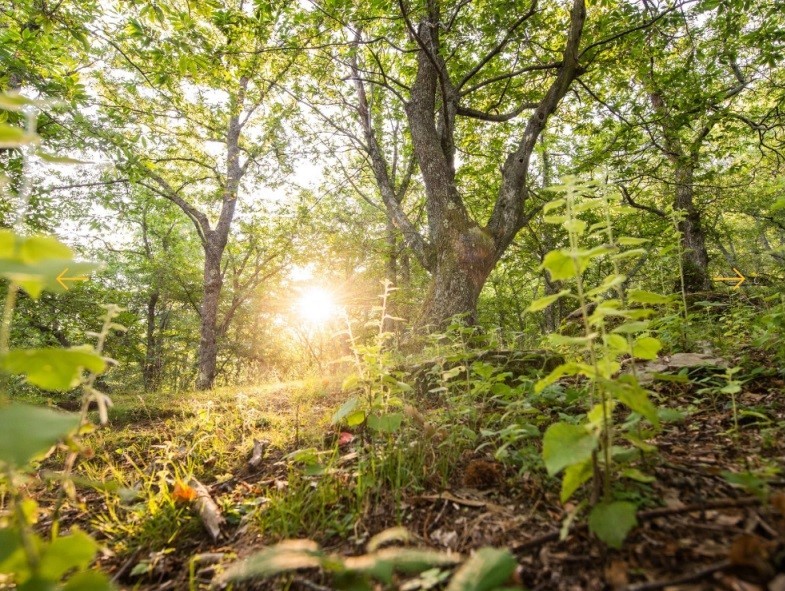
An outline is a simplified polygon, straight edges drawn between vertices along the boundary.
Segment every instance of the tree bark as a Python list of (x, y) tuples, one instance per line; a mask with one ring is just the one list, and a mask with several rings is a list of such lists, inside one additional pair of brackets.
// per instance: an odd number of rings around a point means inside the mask
[(205, 248), (205, 253), (203, 283), (203, 300), (201, 308), (200, 340), (198, 354), (198, 370), (196, 384), (198, 390), (212, 389), (216, 375), (218, 347), (218, 311), (223, 281), (220, 267), (223, 249), (208, 243)]
[(675, 181), (675, 189), (674, 208), (681, 216), (678, 225), (682, 249), (682, 263), (684, 278), (684, 287), (686, 292), (691, 293), (711, 290), (712, 284), (708, 268), (709, 260), (704, 232), (701, 221), (701, 216), (694, 203), (694, 162), (680, 160), (675, 163), (674, 177)]
[(495, 244), (486, 231), (476, 226), (471, 226), (465, 230), (451, 233), (443, 238), (442, 245), (438, 250), (435, 269), (432, 275), (431, 284), (417, 325), (424, 328), (441, 329), (453, 317), (460, 316), (462, 320), (471, 324), (475, 323), (478, 299), (485, 283), (496, 262)]
[(155, 290), (150, 295), (147, 302), (146, 323), (146, 345), (145, 358), (143, 368), (143, 387), (145, 392), (151, 392), (157, 389), (160, 383), (160, 375), (162, 364), (162, 360), (160, 354), (160, 340), (156, 334), (156, 318), (157, 306), (160, 296), (159, 290)]

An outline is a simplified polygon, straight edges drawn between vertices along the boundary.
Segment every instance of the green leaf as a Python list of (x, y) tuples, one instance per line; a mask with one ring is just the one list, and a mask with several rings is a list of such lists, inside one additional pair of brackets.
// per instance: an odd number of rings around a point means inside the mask
[(346, 419), (347, 426), (352, 427), (357, 426), (361, 424), (366, 420), (366, 413), (362, 410), (358, 410), (349, 414)]
[(102, 572), (95, 570), (81, 572), (76, 574), (68, 580), (62, 591), (113, 591), (114, 588), (107, 576)]
[(639, 246), (646, 243), (650, 241), (649, 239), (623, 236), (618, 238), (617, 243), (622, 246)]
[(379, 550), (369, 554), (343, 559), (343, 568), (348, 571), (369, 575), (377, 578), (385, 582), (390, 582), (393, 570), (405, 573), (419, 573), (434, 566), (448, 566), (456, 563), (460, 556), (419, 548), (400, 548), (394, 547)]
[(662, 344), (658, 339), (651, 337), (639, 337), (634, 341), (632, 349), (632, 355), (640, 359), (651, 360), (657, 358), (658, 351), (662, 348)]
[(611, 258), (614, 260), (621, 260), (638, 256), (645, 255), (647, 250), (641, 249), (630, 249), (632, 250), (625, 251), (615, 254)]
[(104, 359), (89, 348), (74, 347), (70, 349), (55, 348), (16, 350), (10, 351), (2, 362), (2, 367), (13, 374), (24, 375), (29, 383), (50, 391), (66, 391), (72, 389), (80, 383), (84, 368), (93, 373), (100, 374), (106, 369), (106, 363)]
[(3, 123), (0, 123), (0, 148), (15, 148), (30, 144), (34, 144), (40, 142), (40, 137), (36, 134), (26, 132), (24, 129)]
[(638, 482), (645, 483), (650, 483), (655, 482), (656, 478), (650, 475), (644, 473), (636, 468), (625, 468), (621, 473), (622, 476)]
[(656, 408), (649, 398), (646, 390), (639, 386), (632, 376), (623, 376), (616, 381), (610, 380), (606, 383), (608, 390), (613, 394), (614, 398), (626, 406), (631, 410), (643, 416), (657, 428), (659, 425), (659, 416)]
[(403, 417), (403, 413), (389, 413), (381, 416), (373, 415), (369, 415), (367, 419), (367, 424), (372, 430), (384, 433), (393, 433), (398, 430), (402, 422)]
[(566, 503), (580, 486), (589, 480), (592, 476), (593, 471), (591, 457), (582, 462), (570, 465), (565, 470), (563, 478), (560, 499), (562, 503)]
[(567, 232), (575, 234), (580, 236), (584, 233), (588, 225), (585, 221), (578, 219), (573, 218), (566, 221), (561, 224)]
[[(563, 280), (576, 276), (576, 268), (572, 258), (568, 251), (560, 250), (552, 250), (545, 255), (543, 262), (540, 268), (548, 271), (552, 280)], [(585, 269), (585, 264), (584, 267), (579, 269), (579, 273)]]
[(221, 581), (237, 581), (252, 578), (263, 578), (286, 572), (309, 568), (319, 568), (322, 564), (325, 556), (317, 543), (310, 540), (287, 540), (253, 555), (246, 559), (230, 565), (224, 574), (220, 577)]
[(53, 164), (79, 165), (84, 164), (92, 164), (89, 162), (67, 157), (50, 154), (40, 150), (36, 151), (36, 155), (40, 158), (45, 162)]
[(69, 535), (55, 538), (45, 549), (41, 556), (39, 575), (44, 578), (56, 581), (61, 579), (64, 574), (73, 569), (80, 570), (87, 568), (98, 550), (98, 544), (88, 535), (81, 531), (77, 530)]
[(458, 569), (447, 587), (445, 591), (493, 591), (510, 579), (517, 566), (517, 562), (508, 550), (486, 547), (478, 550)]
[(597, 445), (597, 437), (588, 432), (585, 427), (559, 422), (550, 426), (545, 433), (543, 441), (543, 458), (548, 474), (552, 476), (556, 474), (564, 468), (573, 464), (581, 463), (590, 458)]
[(612, 353), (629, 353), (629, 348), (627, 339), (618, 334), (611, 333), (603, 336), (604, 343)]
[(626, 322), (612, 330), (613, 333), (626, 334), (632, 334), (643, 331), (648, 329), (649, 323), (648, 321), (633, 321), (629, 322)]
[(526, 310), (528, 312), (533, 312), (541, 310), (549, 306), (560, 298), (570, 294), (570, 290), (563, 290), (558, 293), (553, 295), (549, 295), (541, 298), (539, 298), (533, 301)]
[(73, 258), (74, 253), (69, 247), (52, 236), (42, 235), (34, 235), (22, 240), (19, 250), (19, 256), (22, 261), (26, 263), (35, 263), (46, 260), (69, 260)]
[(72, 287), (76, 281), (86, 280), (89, 273), (98, 267), (94, 264), (53, 259), (43, 260), (33, 263), (27, 263), (16, 260), (0, 259), (0, 275), (18, 284), (36, 300), (43, 290), (59, 293), (66, 291)]
[[(340, 423), (343, 419), (350, 415), (356, 408), (359, 402), (357, 397), (352, 397), (347, 400), (333, 415), (331, 419), (331, 423), (334, 424)], [(344, 384), (349, 380), (352, 376), (350, 376), (344, 382)]]
[(59, 412), (51, 409), (16, 403), (0, 407), (0, 461), (15, 467), (25, 466), (32, 458), (43, 453), (78, 427), (80, 422), (79, 415)]
[(36, 106), (36, 101), (27, 98), (15, 92), (6, 92), (4, 93), (0, 93), (0, 109), (7, 111), (18, 112), (22, 111), (25, 106)]
[(628, 300), (633, 303), (654, 304), (667, 304), (672, 302), (672, 297), (658, 294), (653, 292), (643, 290), (639, 290), (630, 290), (628, 294)]
[(539, 393), (548, 386), (558, 381), (558, 380), (566, 375), (576, 375), (580, 369), (578, 363), (570, 362), (558, 366), (551, 371), (550, 374), (539, 380), (535, 385), (534, 389), (535, 393)]
[(4, 573), (17, 572), (17, 569), (22, 568), (26, 563), (26, 558), (20, 536), (17, 529), (7, 528), (0, 528), (0, 573)]
[(624, 540), (631, 529), (637, 525), (636, 507), (633, 503), (621, 501), (597, 504), (592, 510), (589, 516), (589, 528), (599, 539), (612, 548), (620, 549)]

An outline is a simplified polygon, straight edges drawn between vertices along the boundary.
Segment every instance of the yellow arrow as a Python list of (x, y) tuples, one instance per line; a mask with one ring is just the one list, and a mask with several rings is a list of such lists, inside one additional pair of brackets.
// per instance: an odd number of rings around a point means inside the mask
[(65, 268), (56, 278), (57, 281), (63, 289), (68, 290), (69, 288), (65, 282), (70, 281), (84, 281), (90, 279), (86, 276), (67, 277), (64, 275), (68, 272), (68, 268)]
[(738, 289), (740, 286), (746, 279), (739, 271), (737, 268), (733, 268), (734, 272), (738, 275), (735, 277), (716, 277), (712, 279), (715, 281), (720, 281), (737, 282), (733, 289)]

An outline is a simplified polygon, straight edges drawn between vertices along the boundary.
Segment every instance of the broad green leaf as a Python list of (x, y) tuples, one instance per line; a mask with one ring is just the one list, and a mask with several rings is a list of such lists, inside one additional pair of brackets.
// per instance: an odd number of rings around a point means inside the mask
[(51, 391), (67, 391), (78, 385), (81, 379), (83, 370), (98, 374), (102, 373), (106, 367), (106, 362), (102, 357), (89, 348), (74, 347), (70, 349), (54, 348), (18, 350), (11, 351), (2, 361), (3, 368), (13, 374), (25, 376), (28, 382), (43, 389)]
[(630, 321), (622, 324), (612, 330), (613, 333), (626, 334), (632, 334), (640, 332), (648, 329), (649, 323), (648, 321)]
[(612, 353), (629, 353), (629, 345), (627, 339), (618, 334), (611, 333), (603, 336), (604, 343)]
[(550, 426), (545, 433), (543, 441), (543, 458), (548, 474), (552, 476), (571, 464), (581, 463), (590, 458), (597, 445), (596, 436), (588, 432), (586, 428), (582, 426), (559, 422)]
[(70, 248), (52, 236), (42, 235), (36, 235), (23, 239), (19, 249), (19, 256), (23, 263), (35, 263), (46, 260), (69, 260), (73, 258), (74, 253)]
[(601, 285), (587, 292), (586, 296), (591, 297), (602, 294), (623, 284), (626, 280), (628, 276), (621, 274), (611, 274), (613, 275), (606, 276)]
[[(576, 264), (568, 251), (560, 250), (552, 250), (545, 255), (543, 262), (540, 268), (548, 271), (552, 280), (564, 280), (576, 276)], [(578, 268), (578, 274), (584, 270), (586, 265), (584, 264), (583, 268)]]
[(33, 263), (26, 263), (15, 260), (0, 260), (0, 275), (18, 284), (33, 298), (37, 299), (44, 290), (56, 293), (61, 293), (73, 287), (77, 282), (86, 280), (89, 273), (99, 266), (91, 263), (73, 262), (69, 260), (59, 260), (55, 259), (43, 260)]
[(628, 300), (633, 303), (654, 304), (667, 304), (672, 302), (672, 298), (669, 296), (662, 295), (652, 292), (643, 290), (639, 290), (630, 290), (628, 294)]
[(66, 573), (72, 569), (83, 570), (88, 566), (95, 556), (99, 545), (88, 535), (81, 531), (77, 530), (69, 535), (57, 537), (47, 546), (41, 556), (39, 574), (44, 578), (57, 581)]
[[(333, 415), (331, 421), (332, 424), (336, 424), (339, 423), (356, 409), (359, 401), (356, 397), (352, 397), (347, 400)], [(344, 381), (344, 385), (349, 380), (352, 376), (350, 376)]]
[(567, 375), (575, 375), (579, 370), (578, 364), (571, 362), (569, 363), (561, 364), (555, 368), (546, 376), (538, 381), (535, 385), (535, 393), (540, 393), (543, 389), (559, 380), (561, 378)]
[(659, 416), (656, 408), (649, 398), (646, 390), (639, 386), (632, 376), (622, 376), (619, 380), (606, 382), (607, 389), (613, 394), (614, 398), (626, 406), (631, 410), (646, 418), (654, 427), (659, 427)]
[(566, 204), (566, 198), (559, 198), (550, 201), (544, 205), (543, 210), (544, 213), (547, 213), (553, 210)]
[(62, 591), (112, 591), (115, 589), (106, 575), (98, 570), (91, 570), (78, 573), (69, 578)]
[(639, 337), (634, 341), (632, 349), (632, 355), (640, 359), (651, 360), (657, 358), (657, 355), (662, 346), (661, 342), (657, 339), (652, 337)]
[(34, 106), (36, 102), (15, 92), (5, 92), (0, 94), (0, 109), (7, 111), (20, 112), (25, 106)]
[(589, 528), (599, 539), (612, 548), (620, 549), (624, 540), (631, 529), (637, 525), (636, 507), (633, 503), (620, 501), (605, 503), (600, 503), (593, 508), (589, 516)]
[(562, 482), (560, 497), (561, 503), (566, 503), (580, 486), (589, 480), (592, 476), (592, 462), (590, 458), (580, 463), (573, 464), (566, 467)]
[(507, 582), (517, 567), (517, 562), (513, 556), (508, 550), (485, 547), (476, 552), (456, 571), (445, 591), (492, 591)]
[(346, 417), (346, 422), (349, 427), (357, 426), (361, 424), (365, 421), (366, 417), (365, 411), (360, 410), (352, 412)]
[(60, 412), (47, 408), (15, 403), (0, 407), (0, 462), (17, 467), (25, 466), (34, 457), (45, 452), (79, 426), (80, 420), (79, 415)]
[(14, 572), (26, 566), (26, 557), (20, 536), (16, 529), (6, 527), (0, 529), (0, 573), (5, 573)]
[(34, 144), (40, 142), (40, 137), (36, 134), (27, 132), (23, 129), (0, 122), (0, 148), (15, 148), (30, 144)]
[(388, 413), (380, 416), (376, 415), (369, 415), (367, 419), (368, 427), (375, 431), (386, 433), (393, 433), (399, 429), (403, 418), (403, 413)]
[(528, 312), (533, 312), (541, 310), (549, 306), (562, 297), (570, 294), (570, 290), (563, 290), (558, 293), (540, 298), (533, 301), (526, 310)]
[(561, 224), (567, 232), (575, 234), (579, 236), (585, 232), (588, 225), (585, 221), (578, 219), (573, 218), (566, 221)]

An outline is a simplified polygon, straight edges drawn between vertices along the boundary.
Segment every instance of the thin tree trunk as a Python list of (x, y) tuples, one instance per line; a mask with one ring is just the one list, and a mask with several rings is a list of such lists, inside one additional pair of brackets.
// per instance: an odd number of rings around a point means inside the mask
[(220, 266), (223, 250), (208, 242), (205, 248), (204, 275), (203, 284), (203, 299), (201, 311), (200, 340), (198, 358), (198, 370), (196, 386), (199, 390), (211, 389), (216, 376), (218, 345), (218, 328), (217, 324), (218, 310), (223, 282)]
[(159, 291), (155, 290), (150, 295), (147, 303), (146, 326), (146, 344), (145, 359), (143, 369), (143, 387), (145, 392), (151, 392), (157, 389), (159, 385), (161, 365), (161, 361), (159, 347), (159, 340), (156, 334), (156, 310), (160, 295)]

